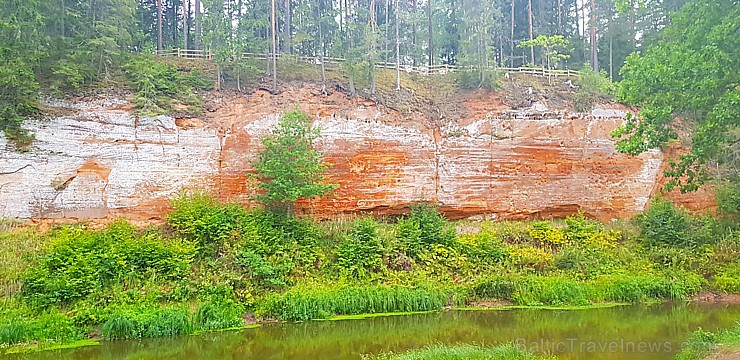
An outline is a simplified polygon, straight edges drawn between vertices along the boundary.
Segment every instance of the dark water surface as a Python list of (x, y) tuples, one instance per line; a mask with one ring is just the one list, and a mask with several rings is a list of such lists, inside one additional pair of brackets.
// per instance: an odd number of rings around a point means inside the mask
[(475, 343), (489, 345), (515, 342), (534, 352), (554, 353), (561, 359), (659, 360), (672, 359), (683, 341), (698, 327), (711, 331), (730, 327), (740, 320), (740, 306), (715, 304), (664, 304), (651, 306), (630, 306), (600, 309), (565, 311), (543, 310), (469, 311), (450, 311), (438, 313), (373, 318), (361, 320), (317, 321), (266, 325), (259, 328), (162, 339), (104, 342), (99, 346), (16, 355), (10, 359), (75, 359), (96, 360), (125, 359), (130, 360), (183, 359), (361, 359), (361, 354), (376, 354), (383, 351), (397, 352), (436, 343), (454, 344), (461, 343)]

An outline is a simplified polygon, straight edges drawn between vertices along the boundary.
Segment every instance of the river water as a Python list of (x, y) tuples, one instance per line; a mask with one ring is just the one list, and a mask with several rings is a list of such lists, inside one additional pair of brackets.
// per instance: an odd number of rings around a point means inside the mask
[(136, 360), (187, 359), (192, 360), (247, 359), (361, 359), (363, 354), (376, 354), (380, 352), (398, 352), (437, 343), (451, 344), (472, 343), (491, 345), (513, 342), (533, 352), (555, 354), (559, 359), (630, 360), (655, 360), (672, 359), (684, 340), (699, 327), (709, 331), (713, 331), (734, 326), (740, 319), (740, 306), (716, 304), (661, 304), (649, 306), (628, 306), (598, 309), (564, 311), (546, 310), (447, 311), (436, 313), (371, 318), (359, 320), (317, 321), (294, 323), (269, 324), (258, 328), (161, 339), (103, 342), (98, 346), (15, 355), (11, 359), (92, 359), (106, 360), (117, 359)]

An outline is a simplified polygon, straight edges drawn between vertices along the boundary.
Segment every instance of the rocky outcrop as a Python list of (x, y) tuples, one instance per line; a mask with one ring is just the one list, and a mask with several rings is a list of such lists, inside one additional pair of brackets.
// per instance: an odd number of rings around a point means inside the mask
[[(558, 217), (581, 211), (602, 220), (630, 216), (644, 209), (658, 182), (665, 155), (656, 149), (633, 158), (616, 152), (609, 132), (624, 121), (624, 107), (601, 107), (588, 114), (570, 114), (564, 111), (550, 111), (542, 103), (527, 109), (514, 110), (497, 107), (484, 114), (479, 103), (472, 115), (448, 123), (419, 125), (413, 114), (405, 118), (400, 113), (369, 102), (328, 98), (302, 104), (323, 132), (318, 146), (325, 152), (327, 161), (331, 163), (330, 178), (341, 186), (333, 195), (301, 203), (302, 208), (324, 217), (340, 213), (369, 211), (385, 214), (404, 213), (412, 201), (437, 200), (451, 218), (480, 217), (507, 218)], [(163, 116), (153, 118), (133, 116), (125, 101), (92, 100), (72, 105), (75, 115), (25, 122), (25, 126), (37, 135), (31, 152), (16, 152), (0, 136), (0, 217), (23, 218), (107, 218), (121, 216), (138, 219), (158, 219), (168, 212), (168, 200), (184, 189), (205, 189), (222, 198), (249, 204), (251, 191), (246, 174), (250, 171), (250, 160), (259, 148), (260, 138), (277, 122), (279, 110), (292, 100), (288, 94), (280, 103), (259, 92), (232, 104), (221, 103), (207, 119), (175, 119)]]

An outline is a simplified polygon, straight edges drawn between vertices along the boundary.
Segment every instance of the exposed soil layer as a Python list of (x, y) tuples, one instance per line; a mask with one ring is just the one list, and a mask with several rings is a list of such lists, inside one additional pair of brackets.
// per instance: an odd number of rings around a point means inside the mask
[[(622, 123), (628, 108), (618, 104), (602, 104), (588, 114), (567, 111), (572, 98), (571, 87), (562, 80), (504, 78), (502, 90), (457, 92), (441, 80), (437, 89), (427, 78), (404, 88), (403, 92), (351, 97), (333, 87), (324, 95), (319, 84), (298, 82), (283, 85), (277, 95), (258, 89), (247, 93), (228, 91), (209, 94), (203, 116), (174, 118), (161, 116), (154, 118), (134, 116), (128, 100), (103, 95), (49, 104), (64, 110), (51, 119), (27, 121), (25, 126), (36, 134), (36, 140), (29, 152), (4, 151), (0, 163), (0, 217), (35, 219), (104, 219), (124, 216), (135, 221), (159, 221), (170, 210), (169, 199), (188, 189), (204, 189), (224, 200), (234, 200), (250, 206), (254, 187), (248, 183), (249, 164), (261, 146), (260, 139), (276, 124), (280, 112), (296, 106), (308, 114), (323, 133), (318, 145), (332, 166), (328, 177), (341, 187), (328, 197), (301, 202), (299, 208), (320, 218), (362, 212), (390, 215), (405, 214), (413, 201), (435, 201), (450, 218), (511, 219), (563, 217), (582, 210), (588, 216), (604, 220), (629, 217), (645, 209), (651, 196), (660, 191), (666, 154), (656, 149), (633, 158), (616, 152), (609, 132)], [(714, 205), (710, 189), (690, 194), (666, 194), (693, 210), (712, 209)], [(667, 155), (674, 156), (684, 149), (670, 148)], [(11, 149), (4, 138), (0, 138), (0, 148)]]

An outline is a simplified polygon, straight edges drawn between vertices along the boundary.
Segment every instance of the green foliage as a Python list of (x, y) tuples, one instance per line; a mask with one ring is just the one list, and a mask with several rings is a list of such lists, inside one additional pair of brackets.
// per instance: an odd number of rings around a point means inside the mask
[(681, 350), (675, 359), (678, 360), (699, 360), (709, 358), (708, 356), (718, 351), (720, 346), (724, 346), (737, 347), (740, 343), (740, 323), (736, 323), (735, 327), (715, 333), (706, 331), (700, 328), (695, 331), (688, 340), (682, 344)]
[(639, 275), (622, 274), (618, 275), (612, 274), (598, 277), (593, 283), (593, 291), (595, 300), (635, 303), (663, 299), (685, 300), (700, 290), (704, 280), (695, 274), (677, 271), (667, 276), (663, 276), (647, 274)]
[(479, 233), (463, 235), (458, 237), (455, 247), (463, 254), (467, 256), (468, 260), (475, 267), (480, 267), (493, 266), (506, 260), (509, 255), (502, 247), (502, 243), (500, 237), (493, 231), (484, 224)]
[(482, 88), (490, 90), (495, 90), (501, 87), (500, 82), (501, 74), (499, 70), (494, 68), (483, 67), (481, 68), (476, 68), (468, 70), (461, 70), (456, 72), (456, 82), (461, 89), (471, 89)]
[(580, 281), (564, 277), (553, 276), (549, 277), (541, 277), (528, 276), (520, 278), (513, 279), (514, 289), (510, 298), (505, 300), (510, 300), (519, 305), (584, 305), (589, 303), (589, 294), (587, 285)]
[(579, 75), (575, 82), (578, 88), (574, 97), (574, 107), (576, 111), (585, 112), (592, 110), (596, 102), (609, 100), (610, 96), (613, 92), (613, 86), (607, 75), (604, 71), (598, 72), (594, 71), (587, 62), (580, 71)]
[(447, 219), (439, 212), (437, 207), (431, 204), (423, 203), (417, 203), (412, 206), (412, 212), (410, 216), (405, 219), (398, 220), (397, 231), (399, 242), (404, 246), (407, 253), (412, 256), (417, 256), (425, 249), (434, 244), (438, 244), (446, 246), (453, 246), (455, 239), (455, 231), (448, 223)]
[(668, 200), (657, 200), (652, 202), (649, 209), (635, 218), (640, 228), (640, 235), (643, 242), (650, 245), (664, 245), (684, 247), (694, 247), (704, 244), (716, 242), (718, 237), (715, 221), (709, 218), (693, 219), (685, 209), (675, 206)]
[(740, 181), (733, 181), (729, 183), (719, 186), (716, 191), (716, 199), (719, 213), (726, 216), (733, 217), (740, 217)]
[(51, 68), (53, 77), (52, 79), (51, 88), (53, 91), (61, 93), (63, 90), (78, 89), (82, 86), (86, 78), (90, 77), (88, 68), (78, 63), (64, 59)]
[(383, 248), (376, 232), (378, 225), (373, 219), (368, 217), (357, 221), (349, 236), (337, 246), (335, 253), (337, 266), (346, 274), (353, 277), (363, 277), (369, 272), (378, 271), (382, 265)]
[(321, 160), (321, 153), (313, 147), (313, 143), (320, 135), (319, 129), (311, 126), (309, 116), (297, 110), (284, 112), (277, 126), (272, 130), (271, 134), (262, 138), (264, 148), (260, 150), (257, 157), (252, 164), (256, 173), (251, 176), (259, 181), (258, 188), (265, 191), (257, 197), (269, 210), (290, 214), (295, 201), (301, 198), (313, 198), (326, 195), (338, 186), (324, 182), (324, 174), (330, 166)]
[(81, 339), (84, 336), (82, 330), (76, 327), (70, 318), (56, 311), (53, 310), (39, 315), (35, 318), (13, 317), (0, 319), (0, 346), (6, 346), (35, 341), (54, 342), (59, 343), (72, 341)]
[(616, 143), (619, 151), (634, 155), (649, 149), (664, 145), (667, 141), (677, 138), (677, 124), (673, 118), (678, 115), (684, 124), (688, 123), (693, 129), (691, 151), (678, 157), (666, 172), (671, 181), (665, 185), (668, 190), (678, 185), (683, 192), (695, 190), (706, 182), (708, 177), (704, 167), (709, 161), (720, 160), (721, 154), (729, 149), (728, 145), (737, 143), (737, 138), (731, 136), (740, 116), (740, 91), (737, 86), (740, 80), (737, 70), (740, 66), (737, 50), (740, 45), (736, 32), (740, 10), (732, 0), (713, 1), (690, 1), (673, 18), (672, 24), (661, 32), (661, 41), (647, 48), (642, 54), (634, 53), (628, 57), (622, 70), (623, 80), (618, 88), (617, 99), (628, 104), (641, 106), (639, 117), (632, 117), (611, 135), (621, 139)]
[(675, 246), (686, 246), (691, 245), (690, 231), (691, 227), (691, 220), (686, 210), (682, 208), (677, 208), (669, 200), (658, 200), (652, 202), (649, 209), (635, 218), (640, 227), (642, 240), (649, 244), (665, 244)]
[(131, 309), (127, 311), (123, 311), (113, 314), (103, 325), (102, 330), (104, 338), (111, 340), (162, 337), (193, 333), (193, 327), (188, 310), (181, 308), (162, 308), (151, 311), (140, 312), (139, 309)]
[(495, 347), (487, 347), (479, 345), (460, 345), (452, 346), (439, 344), (428, 346), (420, 349), (410, 350), (408, 352), (400, 354), (381, 354), (371, 359), (386, 360), (541, 360), (554, 359), (554, 357), (548, 356), (536, 356), (530, 353), (523, 351), (513, 344), (502, 345)]
[(261, 255), (249, 250), (245, 250), (238, 253), (236, 263), (243, 267), (244, 271), (250, 276), (252, 282), (258, 286), (267, 289), (280, 289), (288, 285), (288, 277), (291, 271), (295, 268), (295, 264), (290, 261), (277, 261), (274, 263), (267, 260)]
[(242, 306), (230, 300), (214, 300), (201, 304), (197, 309), (194, 315), (194, 324), (196, 329), (201, 330), (206, 330), (223, 329), (237, 327), (243, 325), (243, 320), (241, 317), (244, 311)]
[(195, 249), (191, 243), (176, 241), (163, 242), (153, 234), (143, 235), (137, 234), (134, 228), (124, 221), (118, 221), (105, 230), (97, 232), (85, 231), (78, 228), (64, 228), (55, 238), (51, 249), (29, 268), (23, 277), (24, 286), (21, 293), (33, 303), (41, 307), (56, 304), (68, 304), (72, 301), (80, 299), (94, 292), (103, 290), (115, 282), (134, 277), (144, 278), (154, 276), (165, 278), (176, 278), (187, 274)]
[(447, 304), (447, 295), (442, 291), (419, 287), (412, 288), (396, 286), (348, 287), (335, 287), (329, 288), (295, 288), (281, 295), (274, 295), (267, 297), (258, 310), (262, 314), (275, 317), (282, 320), (298, 321), (327, 318), (336, 315), (371, 314), (375, 313), (404, 312), (439, 310)]
[(523, 48), (536, 47), (542, 49), (542, 57), (544, 57), (545, 61), (543, 65), (548, 69), (557, 68), (561, 61), (569, 60), (570, 56), (567, 52), (572, 52), (574, 49), (568, 49), (569, 41), (561, 35), (540, 35), (531, 40), (526, 40), (519, 43), (516, 47)]
[(131, 82), (133, 89), (136, 93), (136, 97), (133, 103), (139, 113), (146, 115), (166, 114), (172, 110), (172, 101), (175, 100), (189, 106), (197, 106), (201, 100), (194, 94), (194, 89), (208, 89), (212, 87), (210, 80), (201, 77), (199, 73), (181, 74), (174, 65), (145, 56), (139, 56), (134, 58), (124, 66), (125, 72)]
[(714, 287), (719, 290), (729, 293), (740, 293), (740, 260), (736, 260), (720, 270), (713, 278)]
[(189, 195), (185, 194), (178, 198), (171, 201), (174, 211), (167, 216), (168, 224), (177, 230), (180, 234), (196, 241), (202, 246), (206, 246), (222, 244), (235, 235), (241, 222), (247, 215), (247, 211), (238, 204), (223, 204), (209, 195), (202, 193), (195, 193)]
[(21, 127), (22, 120), (38, 111), (38, 102), (37, 95), (38, 85), (36, 81), (30, 64), (19, 58), (7, 59), (0, 52), (0, 96), (0, 129), (8, 139), (13, 140), (21, 149), (33, 140), (33, 136)]

